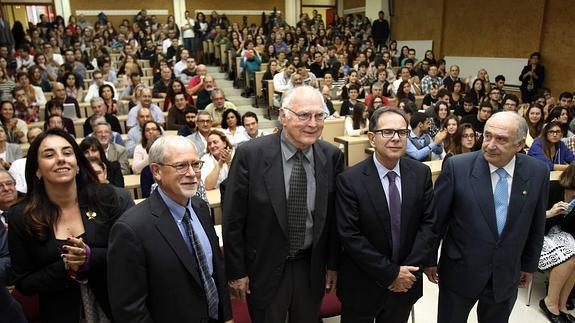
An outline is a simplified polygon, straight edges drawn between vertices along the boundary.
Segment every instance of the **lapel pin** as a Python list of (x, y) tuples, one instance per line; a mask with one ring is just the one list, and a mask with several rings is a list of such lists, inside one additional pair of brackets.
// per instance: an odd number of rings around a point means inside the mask
[(527, 195), (527, 191), (524, 190), (522, 193), (523, 196)]
[(85, 213), (87, 214), (86, 215), (88, 219), (89, 220), (93, 220), (97, 215), (97, 213), (93, 211), (89, 211)]

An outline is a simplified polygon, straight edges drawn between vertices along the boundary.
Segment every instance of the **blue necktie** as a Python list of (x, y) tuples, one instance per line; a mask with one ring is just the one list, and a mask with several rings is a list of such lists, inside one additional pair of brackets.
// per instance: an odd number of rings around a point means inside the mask
[(504, 168), (500, 168), (495, 171), (499, 177), (499, 179), (496, 185), (494, 193), (494, 200), (495, 204), (496, 216), (497, 227), (499, 235), (501, 235), (506, 222), (508, 206), (508, 188), (507, 173)]
[(213, 277), (210, 275), (207, 260), (201, 244), (193, 229), (191, 222), (191, 214), (188, 208), (186, 206), (185, 214), (182, 221), (183, 223), (193, 248), (197, 262), (198, 262), (199, 270), (207, 300), (208, 306), (208, 316), (213, 319), (218, 319), (218, 306), (219, 300), (218, 291)]
[(389, 184), (388, 189), (389, 200), (388, 203), (390, 218), (392, 237), (392, 260), (397, 264), (399, 256), (400, 241), (401, 225), (401, 201), (398, 189), (395, 182), (397, 175), (394, 171), (389, 171), (386, 176), (388, 177)]

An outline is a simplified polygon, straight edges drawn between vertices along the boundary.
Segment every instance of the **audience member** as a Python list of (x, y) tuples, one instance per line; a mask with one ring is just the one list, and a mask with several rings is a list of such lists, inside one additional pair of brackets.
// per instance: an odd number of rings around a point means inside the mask
[[(83, 311), (92, 320), (99, 318), (111, 320), (110, 304), (107, 295), (106, 253), (109, 229), (112, 223), (125, 211), (119, 207), (114, 189), (104, 184), (99, 184), (91, 166), (87, 160), (81, 153), (75, 141), (63, 130), (54, 129), (42, 134), (31, 144), (27, 161), (26, 174), (28, 193), (22, 202), (12, 207), (8, 213), (10, 228), (8, 233), (10, 252), (16, 288), (23, 294), (39, 294), (40, 316), (43, 321), (80, 321)], [(89, 308), (84, 309), (81, 294), (91, 293), (94, 298)]]

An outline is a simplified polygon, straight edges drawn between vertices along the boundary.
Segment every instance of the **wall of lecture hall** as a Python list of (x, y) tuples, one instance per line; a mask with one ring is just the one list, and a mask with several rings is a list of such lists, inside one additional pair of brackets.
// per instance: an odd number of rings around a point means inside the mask
[[(493, 0), (475, 1), (440, 0), (429, 1), (421, 0), (395, 1), (395, 14), (391, 21), (393, 39), (412, 40), (433, 40), (435, 55), (516, 58), (526, 58), (534, 51), (541, 51), (546, 71), (546, 86), (550, 88), (556, 96), (562, 91), (567, 90), (571, 91), (575, 90), (572, 76), (575, 72), (575, 64), (570, 63), (575, 54), (575, 47), (569, 46), (570, 40), (575, 39), (575, 31), (572, 27), (572, 18), (575, 13), (575, 8), (568, 3), (560, 0), (526, 0), (521, 2)], [(497, 71), (488, 71), (493, 79)]]

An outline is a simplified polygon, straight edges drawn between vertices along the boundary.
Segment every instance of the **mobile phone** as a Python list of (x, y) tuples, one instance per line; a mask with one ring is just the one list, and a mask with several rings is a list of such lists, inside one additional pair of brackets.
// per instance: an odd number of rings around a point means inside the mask
[(574, 213), (575, 205), (575, 199), (574, 199), (572, 200), (571, 200), (566, 209), (564, 212), (565, 216), (568, 216), (572, 214), (570, 213)]

